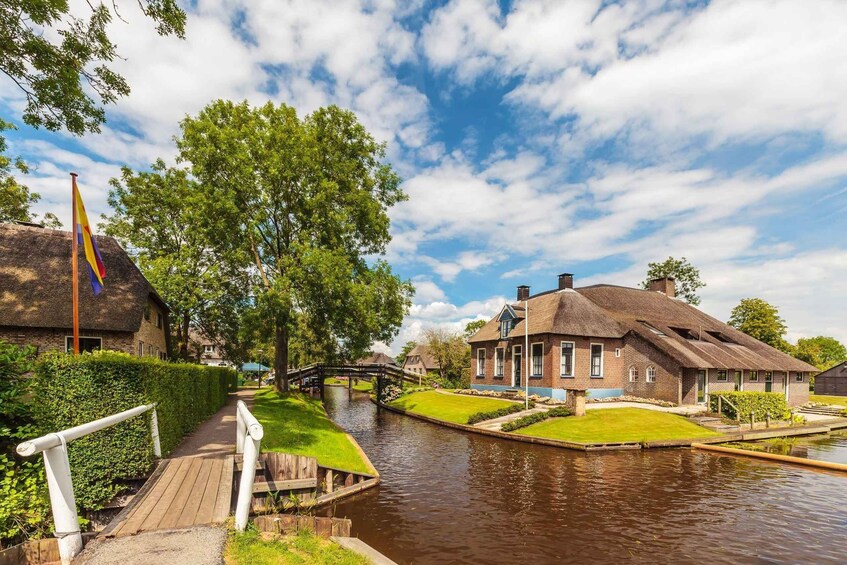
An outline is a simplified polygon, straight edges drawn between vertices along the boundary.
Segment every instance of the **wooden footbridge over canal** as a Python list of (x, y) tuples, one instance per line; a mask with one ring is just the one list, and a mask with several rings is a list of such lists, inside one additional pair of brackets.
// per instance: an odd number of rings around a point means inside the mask
[(382, 399), (385, 386), (394, 385), (402, 389), (406, 383), (421, 384), (424, 376), (420, 374), (408, 371), (394, 365), (382, 364), (313, 364), (288, 372), (289, 383), (298, 384), (303, 388), (311, 388), (318, 389), (322, 400), (324, 396), (325, 378), (346, 377), (349, 384), (354, 379), (367, 380), (376, 383), (375, 389), (378, 399)]

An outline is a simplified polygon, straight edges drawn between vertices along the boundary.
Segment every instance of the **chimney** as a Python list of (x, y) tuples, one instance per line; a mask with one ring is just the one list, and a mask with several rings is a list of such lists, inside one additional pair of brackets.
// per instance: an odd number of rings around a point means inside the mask
[(661, 292), (670, 298), (675, 298), (675, 280), (670, 277), (664, 277), (650, 280), (649, 291)]
[(563, 273), (558, 276), (558, 290), (569, 289), (573, 289), (573, 274), (569, 273)]
[(530, 291), (530, 287), (525, 285), (521, 285), (517, 287), (517, 301), (523, 301), (528, 299)]

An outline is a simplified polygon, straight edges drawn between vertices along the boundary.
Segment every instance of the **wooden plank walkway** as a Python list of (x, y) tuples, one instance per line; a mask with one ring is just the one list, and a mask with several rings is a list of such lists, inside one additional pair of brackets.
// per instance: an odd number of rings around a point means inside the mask
[(186, 457), (164, 460), (132, 501), (100, 535), (106, 537), (121, 537), (147, 531), (179, 528), (220, 523), (225, 521), (231, 510), (233, 490), (234, 456)]

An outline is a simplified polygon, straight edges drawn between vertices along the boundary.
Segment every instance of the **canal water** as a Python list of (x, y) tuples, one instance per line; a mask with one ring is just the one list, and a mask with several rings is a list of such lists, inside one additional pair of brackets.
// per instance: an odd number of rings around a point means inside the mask
[(812, 459), (836, 463), (847, 464), (847, 431), (842, 430), (823, 435), (799, 436), (784, 438), (778, 438), (753, 442), (743, 442), (732, 446), (757, 451), (763, 451), (769, 453)]
[(755, 460), (682, 449), (591, 454), (497, 439), (442, 427), (376, 408), (364, 393), (350, 399), (344, 388), (327, 387), (326, 404), (330, 417), (354, 436), (381, 473), (382, 485), (334, 507), (335, 516), (352, 518), (354, 534), (398, 563), (432, 563), (509, 564), (645, 562), (666, 563), (844, 563), (847, 555), (847, 477)]

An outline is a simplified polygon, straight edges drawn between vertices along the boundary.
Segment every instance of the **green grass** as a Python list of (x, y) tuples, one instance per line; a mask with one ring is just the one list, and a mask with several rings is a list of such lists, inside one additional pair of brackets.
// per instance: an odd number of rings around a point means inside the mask
[(326, 378), (324, 381), (325, 385), (347, 385), (347, 380), (343, 381), (339, 379), (335, 378)]
[(225, 557), (226, 565), (292, 565), (296, 564), (311, 565), (369, 565), (369, 560), (330, 541), (308, 532), (302, 532), (292, 536), (279, 537), (272, 539), (264, 538), (256, 530), (248, 530), (242, 533), (231, 532), (228, 540)]
[(478, 412), (491, 411), (511, 405), (509, 401), (460, 395), (446, 394), (435, 391), (426, 391), (409, 394), (390, 403), (390, 406), (402, 409), (409, 412), (455, 423), (467, 424), (469, 416)]
[(621, 408), (617, 409), (600, 409), (590, 410), (582, 417), (552, 418), (516, 431), (517, 434), (582, 443), (606, 443), (705, 438), (720, 435), (719, 433), (706, 429), (680, 416), (663, 412), (636, 408)]
[(360, 380), (358, 383), (354, 384), (352, 388), (357, 391), (364, 392), (371, 392), (373, 389), (373, 385), (372, 381)]
[(373, 471), (362, 457), (354, 444), (344, 431), (328, 418), (319, 400), (298, 393), (278, 394), (271, 387), (256, 393), (254, 406), (252, 412), (264, 427), (264, 436), (261, 443), (261, 449), (265, 451), (283, 452), (315, 457), (321, 465), (352, 471), (372, 473)]
[(810, 401), (820, 403), (832, 404), (836, 404), (844, 406), (847, 406), (847, 397), (843, 396), (816, 395), (815, 395), (813, 393), (810, 397)]

